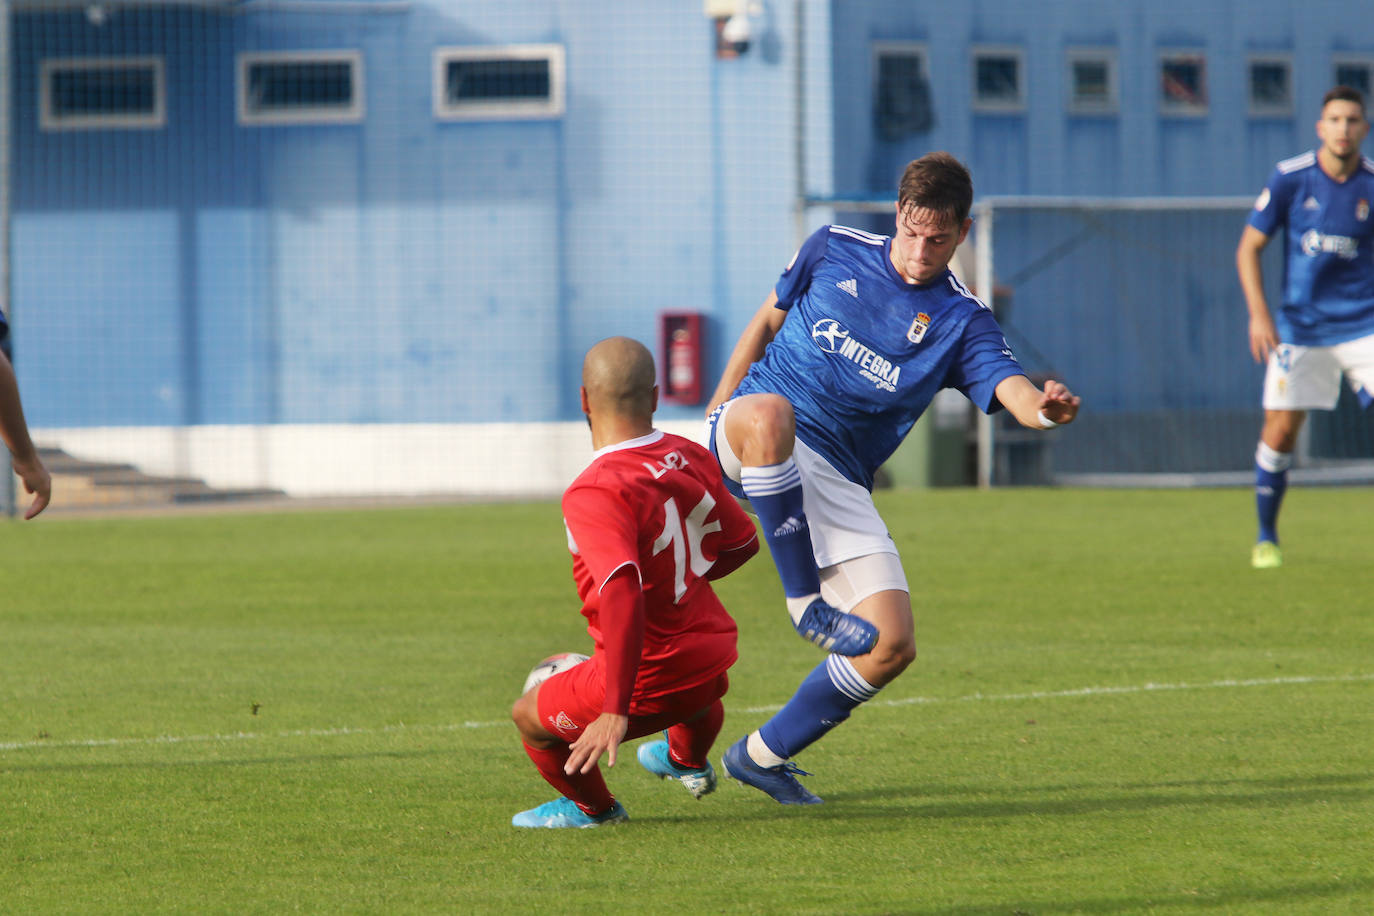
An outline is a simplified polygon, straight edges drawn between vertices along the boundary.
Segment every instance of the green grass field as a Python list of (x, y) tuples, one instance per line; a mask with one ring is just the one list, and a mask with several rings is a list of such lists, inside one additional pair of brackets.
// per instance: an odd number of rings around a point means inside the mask
[[(1054, 490), (879, 492), (911, 581), (921, 657), (905, 675), (799, 760), (824, 807), (789, 809), (730, 781), (702, 802), (640, 770), (630, 745), (607, 778), (633, 818), (623, 827), (590, 831), (519, 831), (510, 815), (554, 797), (522, 753), (507, 711), (529, 666), (549, 651), (587, 649), (555, 503), (152, 518), (46, 518), (0, 526), (6, 572), (0, 614), (0, 912), (897, 913), (1366, 913), (1374, 911), (1374, 582), (1370, 569), (1374, 492), (1361, 489), (1295, 489), (1284, 510), (1285, 568), (1250, 570), (1251, 498), (1248, 490), (1123, 492)], [(791, 632), (766, 554), (719, 585), (742, 630), (720, 750), (764, 720), (822, 655)]]

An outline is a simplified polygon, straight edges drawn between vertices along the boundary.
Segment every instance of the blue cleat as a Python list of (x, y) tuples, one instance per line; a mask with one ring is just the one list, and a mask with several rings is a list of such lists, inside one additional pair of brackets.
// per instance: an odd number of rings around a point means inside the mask
[(872, 650), (878, 639), (878, 631), (872, 623), (854, 615), (839, 611), (818, 598), (808, 606), (795, 626), (799, 634), (808, 641), (835, 654), (846, 656), (858, 656), (866, 654)]
[(795, 775), (811, 775), (790, 762), (771, 767), (763, 767), (754, 762), (747, 754), (747, 737), (741, 739), (727, 749), (723, 757), (723, 765), (729, 777), (763, 791), (780, 804), (795, 805), (811, 805), (824, 803), (822, 799), (809, 791), (796, 780)]
[(572, 801), (564, 796), (552, 801), (515, 815), (512, 820), (512, 825), (517, 827), (540, 828), (590, 828), (621, 823), (629, 820), (627, 812), (617, 800), (604, 814), (594, 816), (586, 814)]
[(715, 790), (717, 785), (717, 778), (713, 767), (708, 760), (703, 768), (698, 769), (681, 766), (671, 760), (667, 741), (663, 740), (639, 745), (637, 753), (638, 760), (647, 770), (661, 778), (675, 778), (684, 785), (694, 798), (699, 799)]

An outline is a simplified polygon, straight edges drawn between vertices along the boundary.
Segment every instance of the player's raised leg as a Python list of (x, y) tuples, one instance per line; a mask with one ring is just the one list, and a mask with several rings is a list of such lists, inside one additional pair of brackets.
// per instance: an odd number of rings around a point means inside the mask
[(837, 610), (821, 599), (819, 578), (804, 501), (802, 476), (794, 461), (795, 419), (791, 405), (779, 395), (754, 393), (729, 402), (717, 422), (725, 441), (716, 440), (717, 453), (727, 477), (733, 477), (727, 464), (735, 455), (740, 466), (737, 480), (759, 518), (763, 533), (782, 583), (788, 612), (800, 636), (821, 647), (845, 656), (863, 655), (872, 649), (878, 634), (872, 623)]
[[(822, 800), (802, 786), (794, 777), (808, 774), (797, 768), (791, 759), (848, 718), (854, 709), (876, 696), (879, 690), (906, 669), (915, 657), (914, 628), (908, 592), (899, 589), (885, 589), (864, 599), (854, 609), (855, 614), (876, 618), (880, 637), (872, 652), (858, 659), (832, 655), (810, 672), (784, 707), (756, 731), (734, 743), (722, 759), (729, 777), (761, 790), (782, 804), (818, 804)], [(896, 562), (892, 555), (860, 559), (880, 565)]]

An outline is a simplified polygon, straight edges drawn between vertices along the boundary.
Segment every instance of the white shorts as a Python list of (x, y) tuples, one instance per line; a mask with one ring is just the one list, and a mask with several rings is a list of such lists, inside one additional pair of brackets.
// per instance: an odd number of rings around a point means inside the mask
[(1282, 343), (1269, 357), (1264, 384), (1263, 407), (1268, 410), (1331, 410), (1338, 404), (1340, 380), (1343, 373), (1363, 405), (1368, 406), (1374, 394), (1374, 334), (1362, 338), (1327, 347), (1309, 347)]
[[(819, 454), (797, 439), (792, 456), (802, 478), (803, 504), (810, 530), (813, 549), (821, 575), (823, 596), (833, 605), (846, 611), (868, 596), (887, 589), (910, 592), (897, 549), (867, 490), (843, 476)], [(733, 492), (741, 493), (742, 464), (734, 453), (724, 432), (724, 418), (734, 401), (727, 401), (707, 420), (707, 440)]]

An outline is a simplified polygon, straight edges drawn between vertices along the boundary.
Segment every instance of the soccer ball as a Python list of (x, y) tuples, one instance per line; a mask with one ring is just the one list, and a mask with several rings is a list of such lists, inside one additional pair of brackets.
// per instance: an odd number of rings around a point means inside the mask
[(572, 652), (565, 652), (552, 655), (540, 661), (529, 673), (524, 683), (522, 694), (527, 692), (550, 677), (588, 660), (588, 655)]

